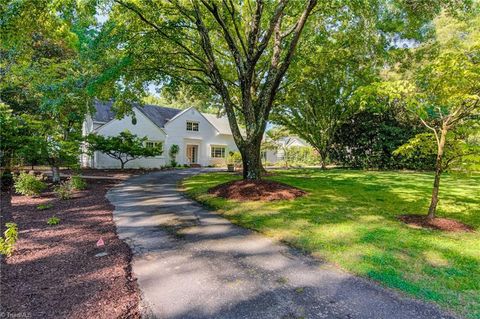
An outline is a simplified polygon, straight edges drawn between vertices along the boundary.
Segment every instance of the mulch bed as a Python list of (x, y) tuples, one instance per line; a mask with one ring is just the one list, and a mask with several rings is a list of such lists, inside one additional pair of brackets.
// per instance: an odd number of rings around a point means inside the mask
[[(112, 218), (113, 207), (104, 196), (107, 190), (118, 180), (88, 180), (89, 188), (76, 194), (74, 198), (69, 200), (58, 200), (50, 190), (35, 198), (11, 194), (11, 205), (3, 205), (2, 215), (10, 214), (19, 228), (19, 239), (16, 244), (14, 254), (1, 262), (1, 293), (0, 304), (3, 314), (26, 318), (139, 318), (139, 292), (136, 281), (132, 276), (130, 265), (132, 255), (129, 247), (118, 238)], [(54, 215), (61, 219), (60, 225), (48, 226), (46, 220)], [(51, 202), (54, 207), (46, 210), (38, 210), (37, 205)], [(97, 248), (96, 243), (102, 237), (105, 243), (104, 248)], [(107, 250), (108, 256), (95, 258), (95, 254)], [(8, 198), (7, 194), (2, 194), (2, 201)]]
[(398, 217), (398, 218), (409, 226), (415, 228), (426, 228), (439, 230), (443, 231), (454, 232), (473, 232), (474, 228), (459, 221), (451, 219), (445, 218), (441, 218), (437, 217), (432, 220), (427, 220), (425, 215), (402, 215)]
[(294, 187), (278, 182), (266, 180), (258, 180), (254, 181), (244, 180), (238, 180), (218, 185), (208, 190), (208, 193), (221, 197), (241, 201), (256, 201), (260, 200), (264, 201), (283, 200), (290, 200), (305, 195), (306, 192)]
[[(125, 170), (117, 169), (96, 169), (82, 168), (80, 171), (81, 175), (88, 176), (101, 176), (112, 177), (122, 179), (129, 177), (133, 175), (139, 175), (144, 174), (150, 172), (159, 171), (162, 169), (123, 169)], [(78, 174), (78, 171), (74, 171), (69, 169), (63, 169), (60, 171), (62, 175), (63, 174), (71, 175)]]

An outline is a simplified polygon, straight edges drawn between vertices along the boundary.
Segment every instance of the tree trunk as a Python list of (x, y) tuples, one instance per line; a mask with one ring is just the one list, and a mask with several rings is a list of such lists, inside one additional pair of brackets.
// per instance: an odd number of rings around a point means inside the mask
[(435, 218), (436, 214), (436, 210), (438, 202), (439, 187), (440, 183), (440, 179), (443, 169), (443, 156), (445, 143), (446, 139), (447, 129), (445, 125), (443, 125), (439, 141), (435, 169), (435, 175), (433, 187), (431, 200), (428, 212), (427, 219), (430, 220)]
[(252, 180), (257, 180), (261, 179), (262, 169), (261, 159), (260, 152), (261, 138), (258, 142), (246, 143), (239, 148), (240, 152), (242, 156), (243, 170), (243, 179)]
[(321, 169), (324, 170), (326, 169), (326, 160), (327, 154), (326, 156), (325, 152), (319, 152), (320, 158)]
[(51, 167), (52, 173), (52, 179), (53, 183), (59, 183), (60, 181), (60, 171), (58, 166), (54, 165)]
[(261, 168), (260, 166), (261, 171), (261, 175), (266, 175), (268, 172), (265, 168), (261, 160), (260, 163)]
[(124, 170), (125, 162), (121, 161), (121, 170)]

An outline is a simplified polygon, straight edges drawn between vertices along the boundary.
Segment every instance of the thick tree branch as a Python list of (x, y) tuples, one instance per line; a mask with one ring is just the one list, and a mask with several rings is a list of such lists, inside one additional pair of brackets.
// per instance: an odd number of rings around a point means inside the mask
[(224, 82), (219, 69), (216, 63), (216, 60), (213, 52), (213, 48), (207, 28), (206, 28), (202, 18), (201, 12), (196, 1), (193, 1), (196, 23), (198, 32), (201, 38), (202, 48), (208, 60), (208, 65), (210, 73), (210, 77), (218, 93), (222, 98), (230, 124), (231, 130), (237, 144), (243, 145), (244, 141), (240, 131), (235, 113), (235, 108), (228, 90)]
[(154, 23), (147, 19), (141, 11), (135, 6), (127, 3), (121, 0), (113, 0), (117, 3), (136, 14), (142, 21), (153, 28), (163, 37), (167, 40), (174, 43), (183, 49), (187, 52), (189, 56), (201, 63), (205, 64), (206, 62), (202, 57), (198, 55), (185, 45), (181, 42), (175, 39), (163, 31), (163, 29), (158, 26)]
[(238, 75), (241, 82), (244, 82), (245, 69), (244, 62), (239, 49), (232, 36), (225, 22), (220, 15), (218, 7), (215, 3), (210, 4), (204, 0), (200, 0), (207, 9), (212, 15), (221, 27), (224, 37), (231, 52), (234, 58)]

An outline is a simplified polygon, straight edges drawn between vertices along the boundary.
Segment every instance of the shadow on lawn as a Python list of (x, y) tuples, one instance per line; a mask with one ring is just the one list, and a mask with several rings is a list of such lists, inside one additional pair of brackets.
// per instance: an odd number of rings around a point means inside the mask
[[(412, 229), (397, 220), (397, 215), (427, 213), (433, 179), (432, 174), (387, 172), (297, 170), (282, 172), (271, 179), (298, 187), (309, 192), (307, 196), (292, 201), (237, 204), (208, 197), (201, 197), (206, 203), (223, 210), (229, 219), (243, 226), (264, 232), (322, 257), (327, 255), (330, 261), (336, 262), (355, 272), (424, 299), (440, 302), (474, 318), (480, 315), (480, 303), (478, 299), (480, 288), (480, 259), (476, 250), (480, 241), (477, 233), (448, 233), (425, 229)], [(457, 219), (478, 229), (480, 222), (480, 199), (479, 192), (480, 178), (460, 179), (446, 174), (442, 181), (438, 216)]]
[[(283, 203), (279, 213), (295, 210), (300, 213), (288, 216), (309, 219), (309, 215), (321, 216), (328, 215), (322, 221), (327, 223), (332, 222), (341, 222), (349, 220), (354, 216), (373, 215), (394, 220), (399, 214), (426, 214), (430, 198), (433, 179), (430, 175), (414, 173), (383, 172), (341, 171), (334, 170), (330, 171), (309, 170), (309, 180), (298, 179), (298, 172), (287, 172), (283, 175), (272, 179), (296, 186), (311, 193), (304, 198), (300, 198), (295, 201)], [(440, 200), (438, 215), (457, 219), (477, 228), (480, 224), (480, 214), (471, 211), (477, 203), (480, 208), (480, 178), (473, 177), (469, 180), (458, 181), (447, 175), (443, 179), (443, 184), (440, 191)], [(453, 206), (463, 208), (459, 211), (452, 212), (442, 206)], [(327, 208), (319, 211), (318, 207)], [(448, 186), (451, 182), (455, 186)]]

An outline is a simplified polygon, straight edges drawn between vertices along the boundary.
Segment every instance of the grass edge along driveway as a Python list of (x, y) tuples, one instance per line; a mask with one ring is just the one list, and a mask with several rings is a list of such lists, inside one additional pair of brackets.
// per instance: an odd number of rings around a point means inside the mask
[(427, 212), (433, 176), (429, 173), (340, 170), (328, 170), (300, 169), (298, 170), (276, 171), (274, 176), (267, 178), (294, 186), (307, 191), (307, 196), (291, 201), (263, 202), (242, 202), (230, 201), (207, 194), (209, 187), (241, 177), (226, 173), (199, 174), (183, 181), (182, 185), (189, 196), (216, 210), (236, 224), (255, 230), (299, 248), (355, 274), (369, 278), (423, 300), (435, 302), (468, 318), (480, 318), (480, 235), (478, 230), (480, 225), (480, 175), (445, 175), (442, 180), (438, 216), (456, 219), (472, 226), (477, 230), (473, 233), (451, 233), (407, 227), (395, 217), (402, 214), (423, 214)]

